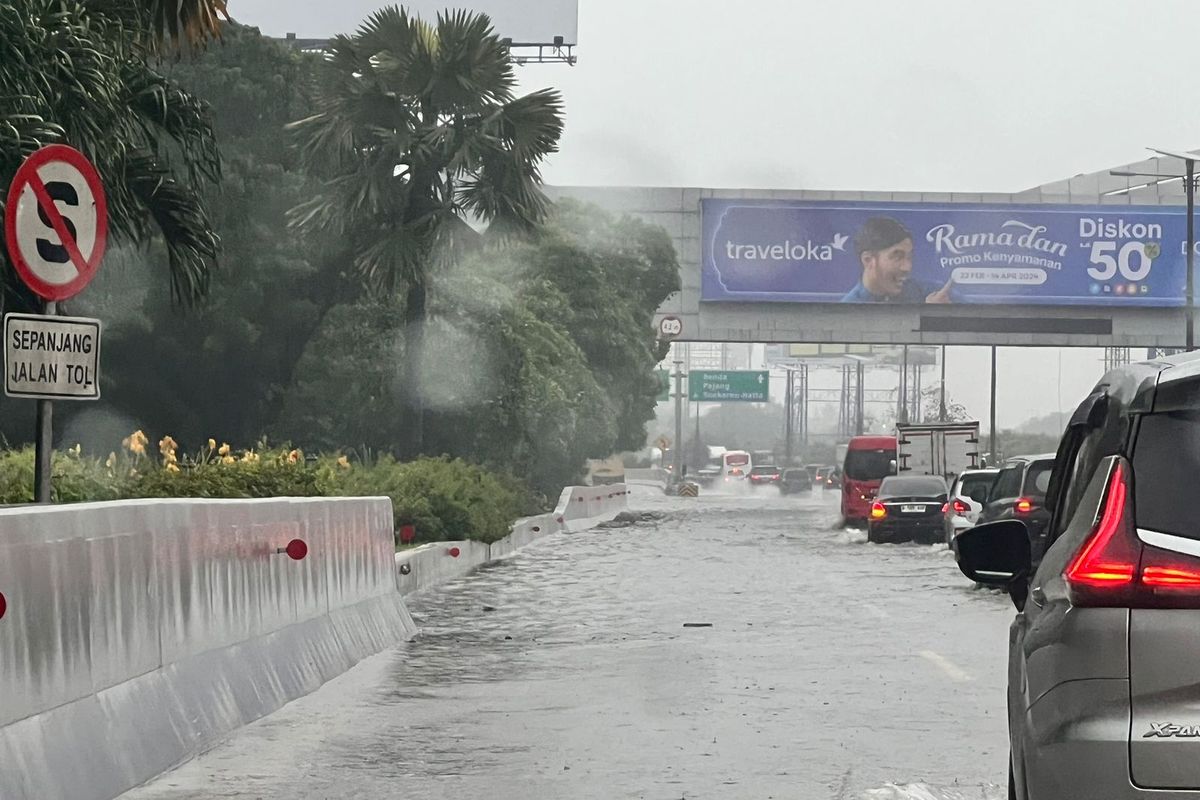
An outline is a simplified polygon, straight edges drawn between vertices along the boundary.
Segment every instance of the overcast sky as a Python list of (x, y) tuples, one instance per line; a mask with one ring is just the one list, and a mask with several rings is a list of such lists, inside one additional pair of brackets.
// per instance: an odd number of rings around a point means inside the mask
[[(959, 0), (907, 0), (901, 3), (859, 0), (581, 0), (578, 12), (578, 65), (521, 67), (523, 89), (557, 86), (565, 94), (567, 123), (561, 150), (543, 171), (547, 182), (565, 185), (672, 185), (800, 189), (972, 191), (1010, 192), (1144, 158), (1146, 145), (1184, 149), (1200, 147), (1200, 117), (1183, 89), (1194, 85), (1200, 47), (1187, 45), (1200, 19), (1196, 0), (1010, 0), (1004, 3), (970, 3)], [(1001, 356), (1000, 426), (1057, 408), (1059, 360), (1065, 406), (1082, 396), (1099, 375), (1099, 352), (1012, 351)], [(230, 0), (232, 16), (274, 35), (322, 36), (353, 29), (374, 4), (368, 0)], [(987, 351), (965, 348), (951, 356), (951, 390), (984, 420), (987, 413)], [(562, 15), (562, 0), (545, 0), (548, 14)], [(481, 0), (533, 7), (540, 0)]]

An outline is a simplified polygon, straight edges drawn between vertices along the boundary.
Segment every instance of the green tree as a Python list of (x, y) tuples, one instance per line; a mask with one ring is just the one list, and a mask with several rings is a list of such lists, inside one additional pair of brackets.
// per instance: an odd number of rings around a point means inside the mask
[[(159, 2), (102, 2), (64, 3), (59, 0), (14, 0), (0, 4), (0, 37), (4, 50), (0, 63), (0, 183), (6, 187), (25, 156), (48, 143), (65, 142), (84, 152), (96, 165), (106, 186), (111, 230), (116, 241), (143, 244), (159, 237), (166, 244), (171, 287), (177, 299), (194, 299), (204, 292), (218, 243), (196, 186), (219, 178), (219, 155), (204, 104), (153, 68), (150, 46), (156, 39), (152, 14), (157, 8), (160, 21), (170, 17)], [(9, 308), (32, 308), (36, 301), (17, 278), (0, 247), (3, 281), (2, 303)], [(179, 30), (192, 30), (194, 18), (188, 17)]]
[(525, 282), (535, 286), (541, 281), (558, 292), (553, 297), (542, 287), (542, 314), (558, 313), (561, 323), (586, 356), (589, 365), (613, 404), (617, 427), (611, 452), (640, 449), (646, 442), (646, 423), (653, 418), (660, 386), (655, 369), (669, 351), (669, 342), (659, 340), (653, 326), (654, 314), (668, 296), (680, 288), (678, 260), (668, 234), (662, 228), (629, 216), (617, 217), (596, 206), (570, 201), (559, 201), (534, 244), (515, 257), (526, 259)]
[(315, 114), (294, 123), (304, 165), (324, 180), (323, 189), (297, 208), (292, 221), (301, 231), (345, 242), (349, 262), (368, 287), (388, 294), (402, 290), (409, 348), (404, 385), (411, 455), (423, 450), (423, 407), (418, 382), (431, 276), (478, 243), (481, 236), (466, 222), (471, 216), (489, 224), (494, 235), (531, 230), (544, 215), (546, 201), (540, 189), (539, 163), (555, 149), (563, 127), (559, 94), (547, 89), (516, 98), (515, 79), (506, 44), (493, 32), (487, 15), (450, 11), (430, 25), (392, 5), (371, 15), (355, 35), (334, 37), (319, 75)]
[[(309, 95), (312, 59), (262, 36), (254, 29), (230, 24), (223, 33), (222, 44), (169, 67), (171, 79), (209, 104), (225, 164), (221, 183), (203, 195), (213, 212), (212, 225), (222, 240), (223, 260), (228, 266), (214, 274), (207, 297), (185, 313), (173, 307), (162, 285), (154, 284), (150, 260), (119, 251), (79, 301), (112, 325), (106, 336), (103, 370), (105, 405), (136, 425), (195, 445), (211, 436), (234, 442), (253, 442), (274, 423), (281, 407), (284, 387), (326, 308), (337, 300), (345, 285), (334, 270), (324, 268), (322, 253), (288, 232), (286, 212), (314, 190), (288, 146), (284, 125), (311, 109)], [(134, 313), (107, 307), (114, 299), (145, 294)]]

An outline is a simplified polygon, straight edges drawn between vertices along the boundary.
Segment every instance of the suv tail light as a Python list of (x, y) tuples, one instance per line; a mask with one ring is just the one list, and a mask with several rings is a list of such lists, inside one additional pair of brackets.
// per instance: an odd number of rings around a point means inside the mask
[(1200, 558), (1146, 545), (1138, 538), (1132, 521), (1128, 467), (1119, 462), (1112, 470), (1099, 516), (1089, 537), (1063, 572), (1072, 605), (1148, 608), (1200, 608)]
[(961, 499), (956, 498), (952, 504), (953, 511), (957, 514), (963, 515), (970, 511), (970, 506)]
[(872, 504), (870, 514), (872, 519), (881, 519), (887, 516), (887, 508), (880, 502), (877, 501)]

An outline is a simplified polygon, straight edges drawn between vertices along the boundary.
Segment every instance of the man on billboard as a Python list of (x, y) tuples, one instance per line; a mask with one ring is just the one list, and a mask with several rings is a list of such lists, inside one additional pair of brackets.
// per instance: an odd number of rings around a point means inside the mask
[(874, 217), (867, 220), (855, 236), (854, 243), (863, 270), (859, 283), (843, 297), (841, 302), (854, 303), (949, 303), (955, 300), (952, 289), (953, 279), (941, 287), (912, 278), (914, 243), (912, 233), (901, 223), (892, 217)]

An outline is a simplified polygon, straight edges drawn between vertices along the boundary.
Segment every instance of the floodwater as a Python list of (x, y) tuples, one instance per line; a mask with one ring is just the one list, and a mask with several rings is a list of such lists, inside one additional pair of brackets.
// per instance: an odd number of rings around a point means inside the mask
[(786, 498), (767, 488), (752, 494), (670, 498), (648, 489), (635, 491), (631, 507), (663, 515), (634, 526), (546, 537), (514, 557), (409, 600), (422, 631), (418, 638), (366, 661), (317, 692), (242, 730), (207, 754), (126, 795), (126, 800), (393, 798), (508, 800), (738, 798), (989, 800), (1006, 797), (1005, 654), (1012, 610), (1006, 596), (968, 585), (944, 546), (867, 544), (863, 532), (836, 529), (836, 492)]

